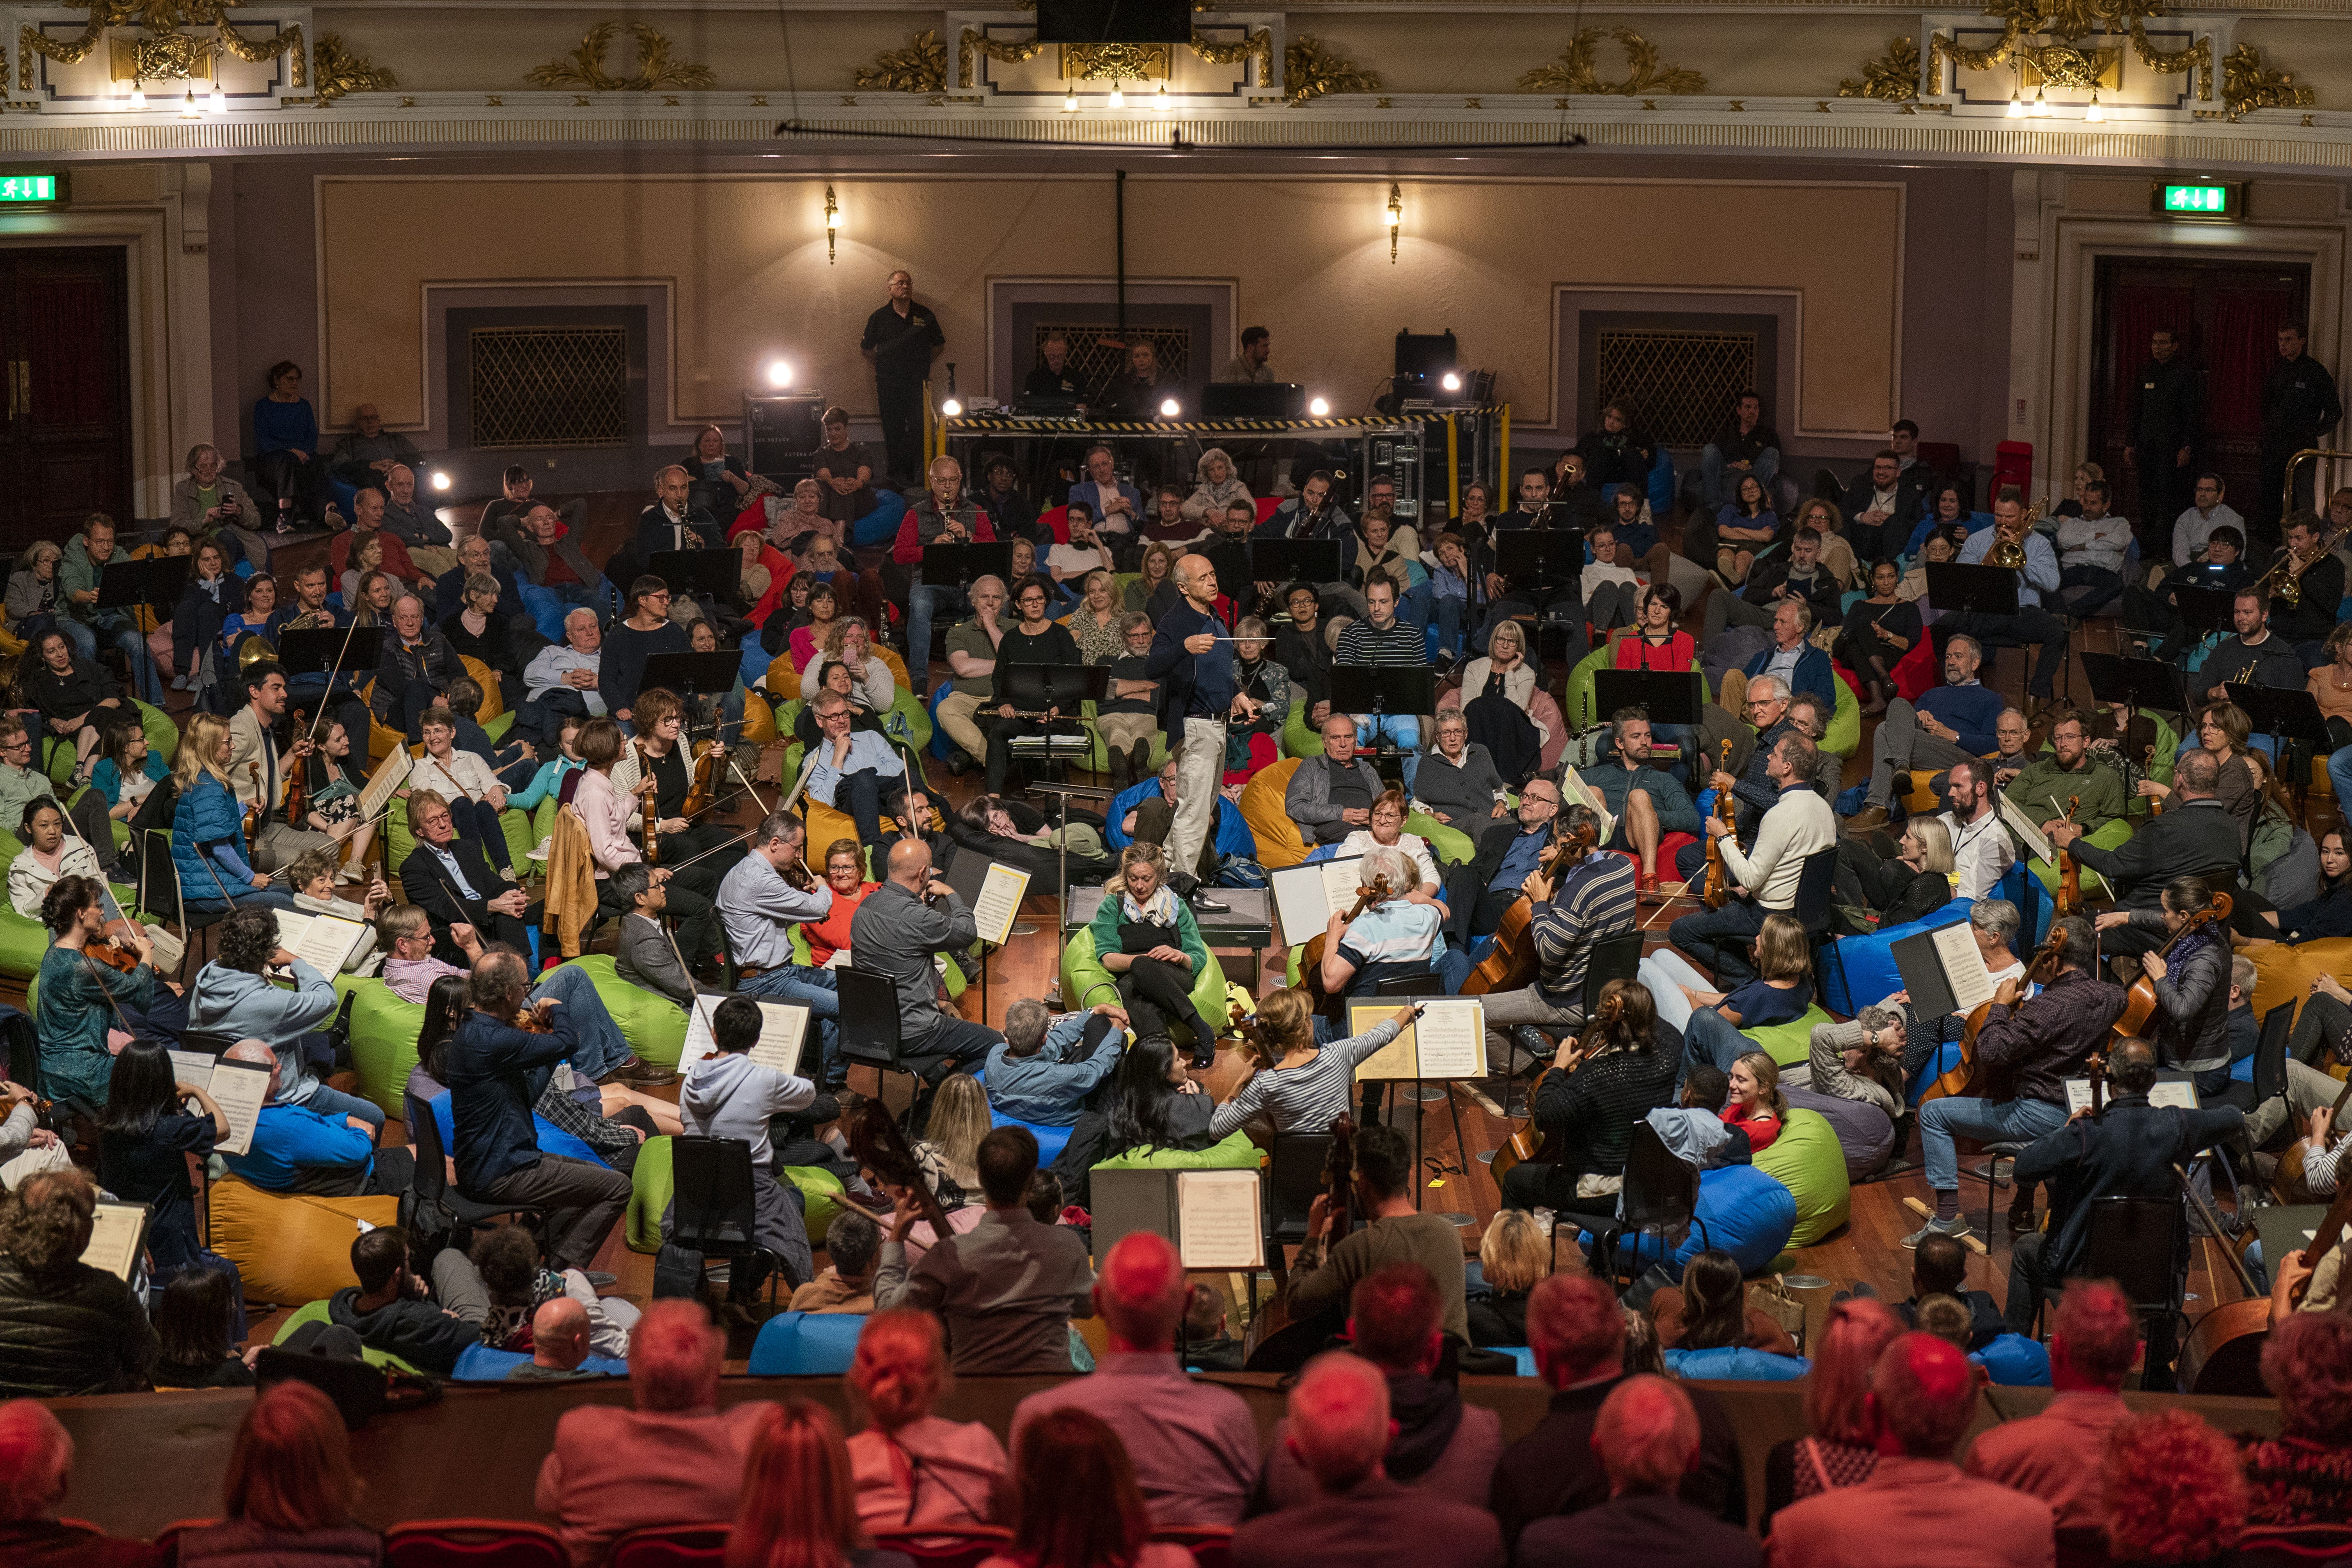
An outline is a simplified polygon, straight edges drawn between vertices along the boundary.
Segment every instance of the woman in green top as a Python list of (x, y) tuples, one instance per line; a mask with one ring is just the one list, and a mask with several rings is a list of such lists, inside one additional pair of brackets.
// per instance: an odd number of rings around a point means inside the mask
[[(1191, 908), (1166, 885), (1163, 849), (1154, 843), (1131, 843), (1120, 855), (1120, 877), (1108, 885), (1090, 925), (1098, 962), (1112, 973), (1139, 1037), (1168, 1033), (1172, 1024), (1183, 1024), (1192, 1030), (1194, 1068), (1213, 1066), (1217, 1030), (1200, 1016), (1190, 994), (1211, 960)], [(1091, 1005), (1085, 998), (1066, 998), (1066, 1005)]]
[(135, 1026), (151, 1005), (177, 998), (178, 987), (159, 980), (151, 965), (153, 950), (142, 933), (131, 938), (139, 964), (128, 974), (98, 963), (84, 949), (100, 943), (107, 918), (100, 882), (77, 876), (63, 878), (50, 888), (41, 905), (41, 919), (53, 936), (36, 981), (37, 996), (34, 1011), (41, 1093), (54, 1100), (79, 1100), (97, 1108), (106, 1103), (113, 1064), (108, 1031), (127, 1023)]
[(266, 545), (257, 533), (261, 515), (258, 508), (243, 486), (222, 472), (224, 460), (217, 447), (203, 442), (189, 450), (186, 476), (174, 483), (170, 521), (188, 529), (196, 542), (219, 542), (232, 566), (241, 560), (252, 560), (258, 568), (268, 558)]

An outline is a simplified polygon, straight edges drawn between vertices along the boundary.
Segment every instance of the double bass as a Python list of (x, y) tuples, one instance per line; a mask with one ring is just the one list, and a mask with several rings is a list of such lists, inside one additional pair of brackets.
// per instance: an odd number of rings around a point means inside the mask
[[(1920, 1101), (1948, 1097), (2008, 1099), (2006, 1075), (1978, 1063), (1976, 1045), (1979, 1032), (1988, 1024), (1993, 1002), (1989, 1000), (1972, 1010), (1967, 1019), (1957, 1064), (1927, 1086)], [(2055, 979), (2066, 947), (2063, 933), (2054, 930), (2026, 964), (2025, 974), (2017, 983), (2021, 993), (2028, 986), (2046, 986)]]
[[(1552, 1135), (1538, 1128), (1533, 1112), (1534, 1099), (1546, 1079), (1553, 1073), (1573, 1074), (1591, 1058), (1581, 1053), (1573, 1064), (1563, 1067), (1556, 1061), (1539, 1071), (1530, 1084), (1528, 1095), (1529, 1112), (1527, 1123), (1513, 1132), (1496, 1152), (1489, 1169), (1498, 1185), (1509, 1170), (1523, 1163), (1558, 1163), (1560, 1156)], [(1622, 992), (1612, 988), (1602, 998), (1585, 1034), (1578, 1042), (1580, 1054), (1600, 1030), (1613, 1028), (1622, 1012)]]
[[(1528, 928), (1532, 918), (1532, 901), (1521, 897), (1506, 910), (1496, 927), (1490, 952), (1461, 986), (1461, 995), (1477, 995), (1522, 988), (1531, 983), (1537, 973), (1538, 959)], [(1591, 856), (1597, 841), (1597, 830), (1588, 822), (1555, 835), (1555, 845), (1541, 865), (1541, 874), (1556, 891), (1565, 872)]]

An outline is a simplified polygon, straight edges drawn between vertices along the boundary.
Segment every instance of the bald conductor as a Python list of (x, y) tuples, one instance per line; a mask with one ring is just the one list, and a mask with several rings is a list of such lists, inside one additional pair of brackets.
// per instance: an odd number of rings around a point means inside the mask
[[(1160, 620), (1146, 663), (1145, 677), (1160, 684), (1160, 723), (1171, 751), (1181, 745), (1176, 809), (1167, 846), (1170, 865), (1184, 868), (1195, 867), (1211, 831), (1224, 759), (1228, 719), (1255, 720), (1258, 708), (1237, 693), (1229, 630), (1214, 613), (1219, 592), (1214, 566), (1202, 555), (1189, 552), (1178, 561), (1172, 576), (1182, 601)], [(1225, 909), (1197, 888), (1191, 897), (1194, 909), (1214, 911)]]

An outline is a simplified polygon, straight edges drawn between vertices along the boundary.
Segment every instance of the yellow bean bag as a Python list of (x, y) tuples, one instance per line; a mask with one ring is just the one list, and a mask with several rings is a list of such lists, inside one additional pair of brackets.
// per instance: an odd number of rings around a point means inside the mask
[(487, 664), (472, 656), (460, 655), (461, 664), (483, 692), (483, 701), (476, 716), (476, 721), (485, 727), (506, 711), (500, 682), (494, 679)]
[(2276, 942), (2263, 943), (2241, 950), (2255, 965), (2256, 980), (2253, 1005), (2257, 1020), (2283, 1004), (2299, 1007), (2311, 993), (2313, 982), (2323, 973), (2352, 984), (2352, 939), (2326, 939), (2296, 945)]
[(295, 1306), (331, 1297), (336, 1290), (359, 1284), (348, 1260), (351, 1246), (360, 1233), (359, 1221), (381, 1227), (398, 1223), (397, 1196), (331, 1197), (268, 1192), (236, 1177), (227, 1175), (210, 1187), (211, 1247), (237, 1266), (247, 1301)]
[(1287, 816), (1284, 798), (1287, 784), (1301, 762), (1299, 758), (1286, 757), (1254, 775), (1244, 788), (1240, 803), (1242, 812), (1256, 840), (1259, 862), (1271, 871), (1304, 863), (1309, 849), (1296, 823)]
[[(762, 682), (768, 690), (783, 701), (802, 697), (802, 671), (795, 667), (788, 650), (772, 662)], [(872, 657), (879, 657), (891, 672), (899, 692), (906, 693), (915, 689), (901, 655), (887, 647), (877, 646), (871, 649)]]

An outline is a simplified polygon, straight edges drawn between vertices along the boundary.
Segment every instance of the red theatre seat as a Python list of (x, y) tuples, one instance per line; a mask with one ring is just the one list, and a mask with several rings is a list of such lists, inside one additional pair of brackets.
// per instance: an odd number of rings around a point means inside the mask
[(1197, 1568), (1230, 1568), (1232, 1529), (1221, 1526), (1162, 1526), (1154, 1530), (1150, 1537), (1151, 1541), (1181, 1545), (1192, 1554)]
[(607, 1560), (608, 1568), (716, 1568), (723, 1560), (731, 1527), (726, 1522), (710, 1524), (647, 1526), (623, 1534), (615, 1542)]
[(545, 1526), (519, 1521), (464, 1518), (405, 1522), (390, 1527), (385, 1533), (385, 1560), (390, 1568), (569, 1568), (569, 1556), (557, 1532)]
[(1000, 1526), (973, 1525), (958, 1527), (929, 1526), (873, 1531), (877, 1548), (903, 1552), (915, 1561), (918, 1568), (977, 1568), (982, 1562), (1005, 1549), (1012, 1541), (1011, 1531)]

